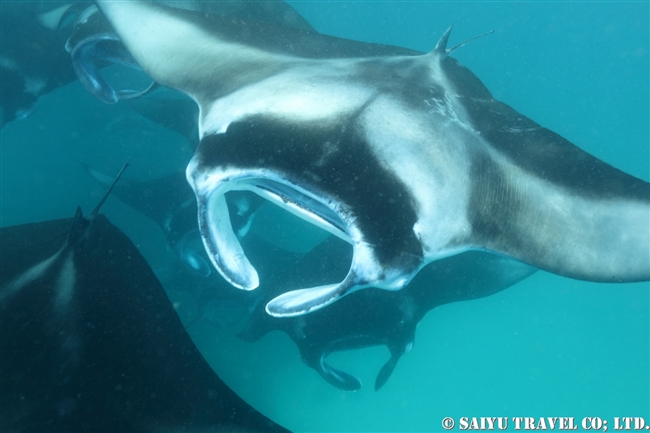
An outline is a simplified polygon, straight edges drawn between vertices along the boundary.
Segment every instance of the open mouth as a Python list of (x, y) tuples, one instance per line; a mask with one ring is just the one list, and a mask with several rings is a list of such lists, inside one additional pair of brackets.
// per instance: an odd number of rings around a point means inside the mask
[(341, 203), (330, 201), (294, 185), (267, 176), (263, 177), (251, 173), (245, 174), (239, 173), (224, 180), (214, 182), (205, 177), (203, 182), (195, 184), (198, 200), (199, 228), (207, 253), (215, 267), (230, 284), (244, 290), (253, 290), (259, 286), (259, 275), (247, 257), (232, 227), (225, 195), (227, 191), (251, 191), (311, 224), (324, 230), (354, 246), (354, 254), (350, 270), (344, 280), (338, 283), (287, 292), (275, 298), (268, 303), (266, 309), (269, 314), (278, 317), (289, 317), (304, 314), (321, 308), (333, 302), (338, 298), (352, 291), (365, 286), (357, 274), (355, 263), (359, 243), (354, 241), (356, 228)]
[(142, 90), (129, 90), (125, 89), (117, 90), (103, 77), (100, 71), (100, 66), (111, 64), (123, 65), (141, 71), (140, 67), (94, 4), (84, 10), (77, 10), (73, 5), (69, 10), (68, 15), (76, 15), (73, 33), (66, 43), (65, 49), (70, 53), (73, 67), (81, 83), (87, 91), (105, 103), (112, 104), (124, 99), (135, 99), (145, 95), (159, 86), (153, 81)]
[[(187, 174), (198, 198), (199, 229), (207, 253), (215, 267), (230, 284), (242, 290), (254, 290), (260, 283), (258, 273), (248, 259), (232, 227), (225, 195), (228, 191), (250, 191), (281, 207), (285, 210), (351, 244), (354, 252), (350, 269), (343, 281), (331, 284), (286, 292), (270, 301), (265, 309), (270, 315), (278, 317), (290, 317), (305, 314), (327, 306), (341, 297), (358, 289), (365, 288), (385, 279), (374, 257), (372, 246), (363, 241), (362, 233), (356, 225), (354, 216), (346, 208), (345, 204), (315, 193), (276, 177), (268, 171), (261, 173), (254, 170), (232, 172), (206, 173), (199, 174), (191, 169), (191, 163)], [(398, 282), (391, 281), (394, 287), (389, 286), (384, 288), (395, 290), (404, 286), (409, 279), (401, 278)]]
[(339, 282), (285, 292), (268, 303), (265, 310), (275, 317), (291, 317), (317, 310), (356, 290), (372, 287), (388, 290), (400, 290), (410, 281), (424, 264), (422, 246), (413, 229), (418, 219), (412, 197), (407, 188), (367, 152), (365, 142), (352, 136), (339, 138), (337, 142), (346, 143), (353, 157), (338, 151), (313, 153), (323, 143), (313, 143), (303, 138), (299, 130), (284, 131), (283, 125), (254, 118), (231, 123), (225, 132), (204, 137), (186, 171), (187, 178), (197, 197), (199, 228), (206, 251), (215, 267), (228, 282), (242, 290), (253, 290), (260, 285), (259, 275), (246, 256), (232, 227), (225, 194), (229, 191), (250, 191), (308, 222), (351, 244), (353, 252), (350, 267), (346, 276)]

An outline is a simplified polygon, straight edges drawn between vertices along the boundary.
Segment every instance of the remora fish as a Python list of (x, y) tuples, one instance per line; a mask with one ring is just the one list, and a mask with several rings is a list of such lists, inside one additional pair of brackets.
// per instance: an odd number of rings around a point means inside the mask
[(350, 41), (256, 22), (236, 21), (146, 3), (98, 1), (98, 5), (138, 64), (158, 83), (181, 90), (193, 98), (200, 107), (199, 127), (201, 142), (186, 172), (198, 200), (199, 225), (205, 247), (215, 267), (233, 286), (250, 291), (259, 285), (258, 275), (246, 257), (230, 226), (224, 193), (231, 190), (251, 190), (352, 243), (354, 252), (350, 269), (342, 282), (284, 293), (267, 304), (266, 311), (275, 316), (294, 316), (317, 310), (358, 289), (373, 287), (391, 290), (401, 289), (428, 263), (466, 251), (481, 250), (506, 256), (570, 278), (607, 282), (644, 281), (650, 279), (650, 184), (613, 168), (493, 98), (478, 78), (448, 55), (457, 47), (447, 49), (449, 29), (430, 53), (421, 54), (408, 50)]
[(157, 278), (131, 241), (102, 215), (97, 214), (102, 203), (85, 219), (78, 208), (75, 218), (1, 228), (0, 233), (2, 260), (0, 280), (0, 431), (102, 432), (229, 431), (286, 431), (248, 405), (223, 383), (204, 359), (186, 332)]

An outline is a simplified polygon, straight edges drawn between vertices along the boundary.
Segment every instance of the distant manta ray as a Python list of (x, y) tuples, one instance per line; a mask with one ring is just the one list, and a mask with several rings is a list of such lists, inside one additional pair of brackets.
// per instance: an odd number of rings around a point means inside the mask
[(391, 290), (403, 289), (428, 263), (475, 249), (505, 256), (560, 275), (592, 281), (611, 282), (647, 281), (650, 277), (650, 185), (608, 165), (493, 98), (478, 78), (449, 55), (458, 47), (446, 48), (451, 29), (445, 32), (433, 50), (426, 54), (394, 47), (350, 41), (298, 29), (192, 12), (140, 1), (118, 2), (99, 0), (97, 4), (128, 51), (148, 75), (163, 85), (183, 91), (200, 105), (199, 134), (201, 141), (186, 173), (197, 198), (199, 227), (208, 256), (224, 278), (237, 288), (252, 291), (261, 283), (232, 229), (224, 194), (233, 190), (251, 190), (353, 245), (352, 265), (341, 282), (286, 292), (267, 303), (266, 312), (279, 318), (300, 315), (323, 308), (347, 294), (369, 287)]
[[(142, 91), (116, 90), (101, 76), (100, 69), (113, 63), (137, 66), (104, 20), (98, 19), (95, 6), (90, 1), (1, 1), (0, 6), (0, 70), (2, 77), (0, 81), (0, 128), (9, 122), (26, 118), (35, 111), (37, 101), (41, 96), (73, 81), (78, 77), (86, 88), (103, 102), (111, 103), (147, 94), (151, 87)], [(303, 29), (311, 29), (310, 25), (283, 0), (267, 0), (261, 8), (256, 1), (236, 1), (226, 2), (183, 0), (155, 0), (161, 3), (205, 13), (216, 13), (226, 16), (247, 19), (258, 19)], [(77, 32), (78, 27), (84, 30)]]

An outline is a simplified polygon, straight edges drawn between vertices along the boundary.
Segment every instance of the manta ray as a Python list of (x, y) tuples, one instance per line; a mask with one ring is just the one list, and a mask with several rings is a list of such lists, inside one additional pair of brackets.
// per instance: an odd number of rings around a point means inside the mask
[[(196, 214), (196, 201), (183, 173), (176, 173), (162, 178), (144, 181), (124, 179), (114, 187), (113, 195), (157, 223), (165, 235), (169, 244), (191, 275), (175, 267), (163, 283), (168, 291), (183, 291), (195, 300), (202, 317), (220, 327), (234, 327), (243, 323), (243, 329), (236, 335), (247, 342), (255, 342), (276, 329), (287, 334), (297, 346), (304, 363), (315, 370), (331, 385), (347, 391), (358, 391), (361, 387), (360, 379), (329, 364), (326, 359), (334, 352), (383, 345), (389, 349), (391, 355), (377, 376), (374, 389), (379, 390), (389, 379), (399, 360), (414, 344), (417, 325), (430, 310), (443, 304), (474, 299), (492, 294), (511, 286), (533, 273), (536, 269), (513, 260), (482, 252), (469, 252), (437, 261), (428, 266), (403, 290), (389, 293), (376, 289), (358, 291), (325, 310), (292, 318), (274, 318), (265, 312), (265, 303), (289, 288), (298, 288), (306, 284), (319, 284), (345, 276), (352, 252), (346, 243), (333, 236), (306, 253), (288, 251), (261, 238), (255, 232), (244, 235), (262, 200), (252, 193), (235, 191), (227, 197), (231, 221), (243, 246), (262, 277), (260, 291), (228, 291), (226, 281), (209, 273), (208, 260), (195, 246), (199, 244)], [(87, 172), (102, 185), (110, 186), (112, 177), (85, 166)], [(194, 321), (188, 320), (188, 329)]]
[(402, 290), (427, 264), (469, 251), (482, 251), (506, 257), (567, 277), (600, 282), (647, 281), (650, 277), (650, 184), (612, 167), (494, 98), (479, 79), (450, 55), (459, 45), (447, 49), (451, 28), (444, 33), (433, 50), (428, 53), (325, 36), (318, 33), (251, 20), (236, 20), (138, 1), (118, 2), (100, 0), (96, 3), (130, 54), (153, 81), (188, 94), (199, 106), (199, 146), (185, 172), (197, 198), (199, 230), (210, 261), (229, 283), (242, 290), (253, 290), (261, 284), (258, 274), (248, 259), (231, 226), (225, 192), (249, 189), (353, 245), (351, 264), (343, 280), (289, 291), (270, 300), (265, 310), (275, 317), (290, 317), (316, 311), (357, 290), (370, 288)]
[[(329, 307), (306, 315), (276, 318), (265, 313), (264, 302), (258, 302), (243, 330), (236, 335), (244, 340), (255, 342), (271, 331), (279, 330), (287, 334), (299, 349), (303, 362), (316, 371), (330, 384), (345, 391), (358, 391), (362, 385), (361, 380), (354, 375), (334, 367), (326, 360), (330, 354), (340, 351), (383, 345), (389, 350), (390, 356), (377, 374), (374, 387), (377, 391), (386, 384), (401, 357), (413, 348), (417, 326), (429, 311), (444, 304), (475, 299), (491, 295), (505, 289), (531, 275), (536, 269), (514, 260), (488, 253), (471, 251), (437, 261), (424, 268), (407, 287), (399, 291), (387, 292), (373, 288), (352, 293)], [(292, 266), (278, 272), (272, 264), (274, 272), (261, 268), (261, 287), (266, 301), (285, 290), (311, 283), (325, 283), (333, 278), (345, 276), (352, 254), (350, 246), (332, 236), (302, 257)], [(254, 245), (249, 240), (243, 246), (260, 248), (259, 243)]]
[(0, 233), (2, 264), (0, 272), (0, 426), (1, 431), (76, 432), (286, 431), (244, 402), (216, 374), (205, 360), (185, 330), (160, 283), (133, 243), (99, 211), (101, 202), (86, 219), (78, 208), (75, 217), (1, 228)]
[(36, 102), (39, 97), (55, 88), (74, 81), (76, 77), (70, 58), (64, 47), (70, 31), (66, 17), (70, 4), (47, 2), (10, 2), (2, 1), (0, 5), (0, 37), (2, 41), (0, 55), (0, 69), (2, 76), (0, 83), (0, 92), (2, 96), (0, 104), (0, 128), (9, 122), (27, 117), (34, 111)]
[[(0, 6), (0, 38), (2, 42), (0, 51), (1, 93), (0, 128), (12, 121), (24, 119), (35, 111), (37, 100), (44, 95), (79, 78), (84, 86), (99, 99), (107, 103), (114, 103), (122, 99), (136, 98), (149, 92), (154, 86), (139, 91), (116, 89), (101, 76), (100, 69), (114, 63), (135, 67), (134, 60), (123, 47), (104, 19), (98, 18), (95, 6), (89, 1), (27, 1), (23, 2), (1, 1)], [(254, 1), (221, 2), (217, 8), (215, 2), (197, 1), (156, 0), (161, 3), (195, 11), (245, 19), (257, 19), (308, 30), (312, 28), (292, 7), (280, 0), (265, 1), (263, 7)]]

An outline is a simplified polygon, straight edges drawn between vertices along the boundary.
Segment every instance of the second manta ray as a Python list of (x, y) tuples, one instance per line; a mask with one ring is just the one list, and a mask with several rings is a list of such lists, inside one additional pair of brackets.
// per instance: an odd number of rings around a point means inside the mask
[(446, 31), (432, 51), (426, 54), (398, 48), (350, 41), (301, 30), (189, 12), (149, 3), (98, 1), (98, 5), (134, 59), (156, 82), (188, 93), (200, 106), (199, 131), (201, 142), (186, 172), (197, 198), (199, 227), (206, 250), (214, 266), (233, 286), (250, 291), (259, 285), (258, 275), (244, 253), (232, 229), (224, 196), (230, 190), (251, 190), (352, 244), (353, 256), (348, 274), (338, 283), (286, 292), (268, 302), (266, 312), (278, 317), (295, 316), (317, 310), (354, 291), (371, 287), (397, 291), (407, 285), (426, 264), (473, 249), (504, 255), (557, 274), (590, 281), (617, 282), (644, 281), (650, 279), (650, 185), (608, 165), (493, 98), (480, 79), (450, 56), (447, 42), (451, 31)]

